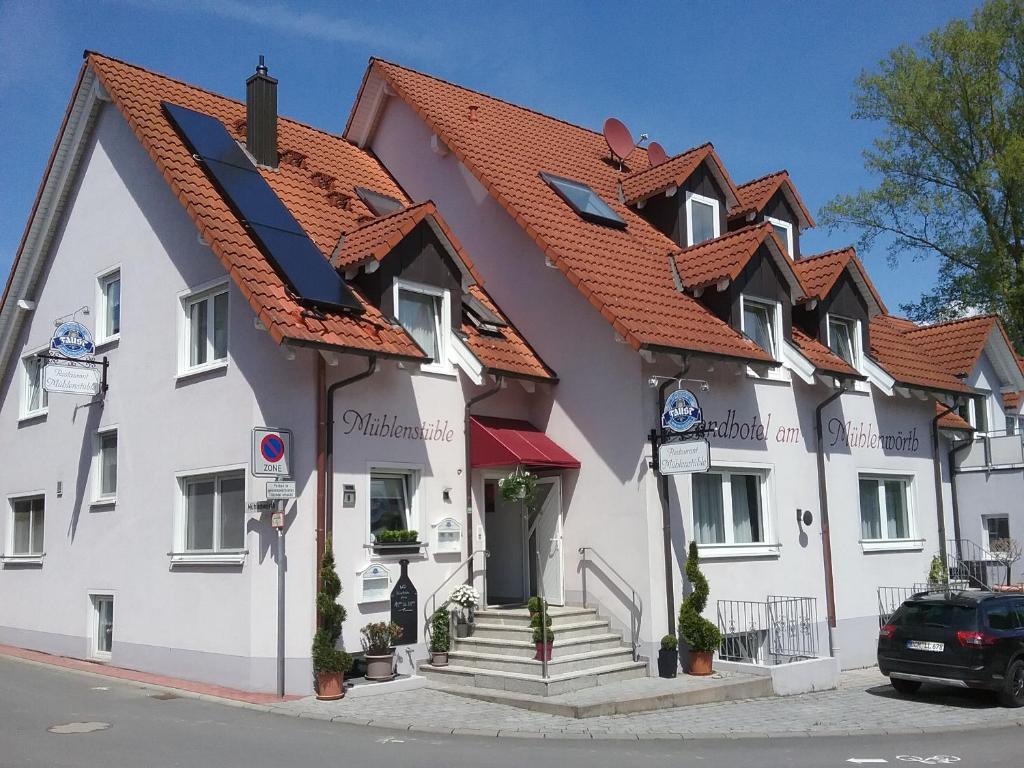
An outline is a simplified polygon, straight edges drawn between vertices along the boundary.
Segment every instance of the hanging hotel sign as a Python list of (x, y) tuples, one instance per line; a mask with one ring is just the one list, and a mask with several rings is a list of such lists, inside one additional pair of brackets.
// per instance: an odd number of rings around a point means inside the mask
[(658, 447), (658, 472), (663, 475), (683, 474), (701, 472), (706, 472), (710, 467), (710, 449), (707, 440), (699, 439), (679, 442), (663, 443)]
[(51, 338), (50, 347), (51, 352), (73, 360), (84, 360), (91, 359), (95, 352), (95, 346), (92, 334), (84, 325), (75, 321), (66, 321), (57, 326)]
[(101, 386), (99, 370), (93, 367), (82, 367), (54, 362), (49, 362), (44, 366), (43, 381), (43, 389), (49, 393), (62, 393), (94, 396), (99, 393)]
[(703, 412), (696, 397), (691, 391), (684, 389), (678, 389), (670, 394), (666, 400), (662, 416), (662, 427), (678, 434), (686, 433), (703, 423)]

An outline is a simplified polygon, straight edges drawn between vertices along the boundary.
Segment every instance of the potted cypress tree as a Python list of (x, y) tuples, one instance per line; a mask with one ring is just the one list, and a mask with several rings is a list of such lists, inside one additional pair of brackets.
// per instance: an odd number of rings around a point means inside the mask
[(448, 657), (451, 641), (450, 629), (451, 617), (447, 607), (443, 607), (435, 611), (431, 618), (430, 644), (431, 662), (432, 666), (446, 666), (449, 661)]
[(677, 638), (673, 635), (665, 635), (662, 639), (658, 659), (658, 666), (659, 676), (663, 678), (675, 678), (677, 675), (678, 663), (678, 643)]
[(365, 676), (367, 680), (381, 681), (390, 680), (395, 676), (394, 665), (394, 643), (401, 637), (402, 631), (401, 627), (391, 622), (372, 622), (361, 628), (362, 644), (365, 652), (366, 666), (366, 672)]
[(539, 661), (545, 659), (550, 661), (552, 657), (553, 645), (555, 634), (551, 628), (552, 620), (550, 615), (543, 614), (544, 621), (542, 625), (542, 613), (537, 613), (532, 616), (530, 623), (533, 630), (532, 634), (535, 645), (536, 651), (534, 659)]
[(343, 623), (346, 617), (346, 609), (336, 601), (341, 592), (341, 582), (336, 572), (331, 537), (328, 535), (320, 569), (320, 589), (317, 595), (317, 607), (320, 618), (320, 625), (315, 634), (311, 653), (317, 685), (317, 698), (323, 700), (335, 700), (344, 697), (344, 674), (352, 668), (352, 657), (344, 651), (335, 647), (341, 636)]
[(709, 594), (709, 586), (707, 580), (699, 568), (698, 547), (695, 541), (690, 541), (685, 573), (693, 588), (692, 592), (683, 600), (679, 614), (679, 633), (688, 646), (688, 656), (687, 673), (693, 675), (708, 675), (712, 673), (712, 662), (713, 652), (719, 648), (721, 643), (721, 635), (716, 625), (706, 619), (701, 615), (706, 605)]

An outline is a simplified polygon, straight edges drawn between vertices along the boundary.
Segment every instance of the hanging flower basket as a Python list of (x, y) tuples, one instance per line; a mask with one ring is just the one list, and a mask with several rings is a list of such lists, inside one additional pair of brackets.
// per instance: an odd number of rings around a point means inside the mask
[(531, 508), (535, 499), (537, 476), (517, 466), (515, 471), (507, 477), (500, 479), (498, 484), (504, 499), (508, 501), (521, 501)]

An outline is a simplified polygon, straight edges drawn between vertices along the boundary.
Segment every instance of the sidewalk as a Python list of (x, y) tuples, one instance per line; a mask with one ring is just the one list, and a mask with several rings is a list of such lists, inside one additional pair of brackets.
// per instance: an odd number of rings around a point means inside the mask
[(912, 734), (1024, 726), (1024, 711), (1000, 708), (991, 696), (981, 692), (925, 686), (919, 696), (899, 698), (875, 668), (844, 673), (838, 690), (800, 695), (721, 702), (636, 714), (610, 715), (581, 720), (451, 695), (431, 688), (321, 702), (312, 697), (283, 700), (272, 695), (247, 693), (2, 646), (0, 655), (174, 691), (182, 695), (280, 715), (423, 733), (525, 738), (586, 739), (672, 739), (769, 738), (888, 734)]

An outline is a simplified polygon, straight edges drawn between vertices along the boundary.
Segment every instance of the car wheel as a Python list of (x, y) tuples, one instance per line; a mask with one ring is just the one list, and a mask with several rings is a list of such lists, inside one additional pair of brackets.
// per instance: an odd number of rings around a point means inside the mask
[(1007, 670), (1005, 677), (1003, 689), (999, 693), (1000, 702), (1003, 706), (1016, 708), (1024, 706), (1024, 660), (1018, 659), (1012, 663)]
[(917, 692), (921, 686), (921, 682), (893, 677), (890, 680), (891, 685), (898, 693), (905, 694), (912, 694)]

